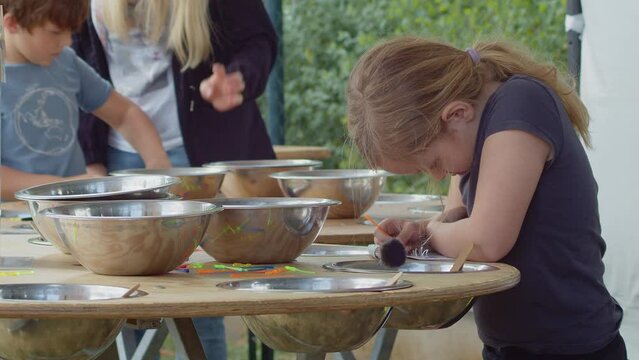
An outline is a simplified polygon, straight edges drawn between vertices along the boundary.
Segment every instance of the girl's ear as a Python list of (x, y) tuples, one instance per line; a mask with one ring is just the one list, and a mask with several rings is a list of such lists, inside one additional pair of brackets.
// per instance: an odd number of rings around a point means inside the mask
[(448, 125), (455, 120), (460, 120), (465, 123), (474, 120), (475, 114), (474, 107), (470, 103), (463, 101), (456, 100), (451, 102), (445, 106), (442, 112), (442, 122)]

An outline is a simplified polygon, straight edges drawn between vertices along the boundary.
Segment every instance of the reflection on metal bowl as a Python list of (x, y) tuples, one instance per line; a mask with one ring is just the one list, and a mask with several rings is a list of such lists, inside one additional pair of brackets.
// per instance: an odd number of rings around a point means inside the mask
[(177, 167), (165, 169), (127, 169), (114, 172), (110, 175), (122, 176), (123, 175), (165, 175), (179, 178), (182, 181), (170, 187), (170, 192), (179, 196), (185, 200), (202, 199), (215, 197), (219, 190), (224, 178), (226, 171), (221, 169), (201, 167)]
[(382, 326), (391, 312), (391, 308), (372, 308), (364, 309), (318, 312), (244, 316), (242, 318), (250, 330), (263, 342), (273, 349), (290, 352), (303, 353), (321, 353), (347, 351), (358, 348), (368, 341)]
[[(52, 359), (86, 360), (95, 358), (111, 345), (124, 324), (125, 319), (72, 319), (68, 318), (58, 319), (6, 319), (0, 319), (0, 358), (15, 360)], [(117, 299), (122, 297), (128, 289), (119, 287), (84, 285), (42, 284), (16, 284), (12, 285), (0, 285), (0, 297), (6, 301), (34, 301), (99, 300)], [(145, 292), (137, 291), (132, 297), (143, 296)]]
[(458, 321), (472, 306), (474, 302), (474, 297), (467, 297), (458, 299), (434, 301), (421, 304), (396, 306), (393, 308), (393, 312), (386, 324), (383, 326), (390, 328), (414, 330), (438, 329), (447, 327)]
[[(53, 207), (64, 205), (77, 204), (81, 201), (67, 200), (28, 200), (27, 202), (33, 221), (33, 227), (39, 232), (43, 239), (47, 240), (57, 249), (66, 254), (71, 254), (71, 253), (58, 234), (53, 223), (52, 219), (42, 216), (39, 211)], [(181, 198), (173, 194), (167, 193), (162, 195), (159, 199), (166, 200), (176, 200)]]
[(363, 169), (336, 169), (332, 170), (294, 171), (275, 173), (270, 176), (277, 179), (282, 190), (287, 197), (315, 197), (339, 200), (342, 205), (331, 208), (328, 218), (359, 218), (376, 200), (385, 182), (385, 177), (390, 174), (386, 172)]
[(201, 246), (206, 252), (218, 261), (231, 263), (235, 262), (250, 263), (281, 263), (293, 261), (315, 240), (325, 221), (329, 206), (340, 204), (334, 200), (301, 198), (295, 199), (281, 198), (242, 198), (210, 199), (205, 201), (224, 208), (224, 211), (214, 215), (211, 219), (208, 229), (202, 241)]
[(269, 175), (275, 172), (279, 172), (289, 170), (309, 170), (321, 166), (322, 162), (317, 160), (295, 159), (280, 159), (278, 160), (253, 160), (231, 161), (209, 163), (202, 165), (205, 167), (212, 167), (227, 171), (221, 190), (225, 196), (234, 198), (241, 197), (277, 197), (283, 195), (276, 180), (272, 179)]
[(59, 236), (77, 261), (93, 272), (106, 275), (154, 275), (169, 272), (189, 258), (201, 241), (212, 214), (223, 209), (205, 202), (194, 201), (146, 200), (131, 200), (127, 201), (108, 201), (80, 203), (49, 208), (41, 211), (41, 215), (51, 220)]

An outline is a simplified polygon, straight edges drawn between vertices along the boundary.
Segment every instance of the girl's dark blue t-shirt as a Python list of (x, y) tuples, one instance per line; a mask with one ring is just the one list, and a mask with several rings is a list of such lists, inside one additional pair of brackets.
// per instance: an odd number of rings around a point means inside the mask
[(543, 170), (514, 247), (500, 262), (512, 265), (521, 272), (521, 281), (515, 288), (499, 293), (480, 297), (473, 307), (480, 337), (485, 344), (494, 347), (517, 346), (538, 353), (575, 354), (593, 352), (607, 345), (617, 333), (622, 317), (622, 310), (603, 284), (605, 242), (602, 238), (598, 211), (597, 188), (585, 150), (559, 98), (552, 89), (537, 80), (524, 76), (513, 76), (501, 85), (488, 100), (481, 118), (472, 168), (461, 180), (460, 189), (469, 214), (473, 209), (483, 145), (490, 135), (507, 130), (522, 130), (539, 137), (551, 146), (552, 156)]

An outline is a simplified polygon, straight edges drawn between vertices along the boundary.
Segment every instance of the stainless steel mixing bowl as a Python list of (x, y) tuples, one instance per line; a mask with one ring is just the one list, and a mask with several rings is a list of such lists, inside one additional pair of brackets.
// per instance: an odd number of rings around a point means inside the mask
[[(277, 350), (300, 353), (322, 353), (348, 351), (359, 347), (369, 340), (385, 322), (392, 310), (388, 307), (349, 310), (261, 315), (242, 316), (244, 321), (251, 331), (270, 347)], [(243, 291), (274, 292), (290, 291), (295, 292), (352, 292), (396, 290), (412, 286), (412, 283), (402, 280), (392, 285), (388, 284), (388, 278), (376, 277), (347, 277), (343, 278), (331, 277), (301, 277), (299, 278), (280, 278), (244, 280), (218, 284), (218, 287)]]
[(205, 232), (212, 214), (223, 209), (207, 202), (191, 201), (149, 200), (129, 200), (125, 201), (112, 201), (90, 202), (59, 206), (41, 210), (41, 215), (52, 220), (58, 234), (76, 260), (95, 273), (107, 275), (147, 275), (162, 274), (170, 271), (187, 260), (200, 243)]
[(332, 170), (294, 171), (275, 173), (270, 176), (277, 179), (281, 189), (287, 197), (315, 197), (339, 200), (342, 205), (331, 208), (328, 218), (359, 218), (377, 199), (385, 182), (385, 177), (391, 174), (386, 172), (363, 169), (336, 169)]
[(20, 200), (81, 200), (86, 201), (128, 199), (136, 198), (143, 199), (165, 198), (169, 188), (179, 182), (180, 178), (162, 175), (142, 175), (140, 176), (104, 177), (76, 180), (69, 180), (40, 185), (20, 190), (15, 193), (15, 197)]
[(202, 166), (207, 167), (213, 167), (228, 171), (221, 188), (222, 193), (228, 197), (270, 197), (283, 196), (282, 192), (279, 187), (276, 180), (268, 176), (273, 173), (289, 170), (311, 170), (322, 165), (322, 161), (301, 159), (279, 159), (277, 160), (253, 160), (231, 161), (209, 163)]
[(303, 198), (225, 198), (212, 199), (206, 200), (217, 206), (223, 207), (224, 211), (212, 216), (208, 229), (202, 241), (201, 246), (207, 253), (219, 261), (231, 263), (235, 262), (248, 263), (281, 263), (293, 261), (315, 240), (325, 221), (330, 206), (338, 205), (339, 202), (325, 199)]
[[(71, 204), (77, 204), (82, 200), (28, 200), (27, 202), (32, 218), (34, 228), (39, 232), (42, 238), (50, 242), (55, 247), (62, 252), (66, 254), (71, 254), (71, 253), (58, 234), (51, 218), (47, 218), (38, 213), (40, 211), (52, 207)], [(167, 193), (160, 199), (167, 200), (177, 200), (181, 198), (173, 194)]]
[[(58, 319), (18, 318), (14, 319), (4, 318), (0, 320), (0, 358), (15, 360), (54, 359), (86, 360), (96, 358), (112, 343), (124, 324), (125, 319), (82, 319), (62, 318)], [(48, 284), (13, 284), (9, 285), (0, 285), (0, 298), (4, 301), (48, 301), (88, 300), (103, 301), (121, 298), (128, 289), (119, 287), (90, 285)], [(144, 295), (143, 291), (136, 291), (131, 297), (138, 297)]]
[(219, 190), (224, 178), (226, 171), (221, 169), (201, 167), (177, 167), (165, 169), (129, 169), (112, 172), (111, 175), (121, 176), (124, 175), (165, 175), (179, 178), (182, 181), (170, 187), (169, 191), (181, 197), (186, 200), (210, 198), (215, 197)]

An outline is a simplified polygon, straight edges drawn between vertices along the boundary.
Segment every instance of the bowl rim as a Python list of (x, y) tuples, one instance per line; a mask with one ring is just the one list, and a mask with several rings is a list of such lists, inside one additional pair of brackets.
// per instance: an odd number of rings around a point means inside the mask
[[(55, 219), (63, 219), (91, 221), (109, 220), (130, 221), (175, 218), (198, 217), (198, 216), (207, 215), (219, 212), (223, 210), (223, 208), (214, 204), (205, 201), (187, 200), (158, 200), (149, 199), (145, 200), (116, 200), (79, 202), (75, 204), (66, 204), (39, 210), (37, 215)], [(112, 205), (139, 203), (149, 203), (156, 204), (166, 202), (173, 204), (178, 203), (185, 204), (197, 204), (204, 205), (203, 211), (195, 211), (179, 214), (156, 215), (142, 216), (100, 216), (78, 215), (65, 214), (59, 212), (70, 208), (79, 207), (86, 207), (90, 205), (98, 206), (103, 205)]]
[[(122, 289), (124, 294), (130, 289), (124, 286), (116, 285), (90, 284), (85, 284), (81, 283), (77, 284), (73, 283), (8, 283), (6, 284), (0, 284), (0, 289), (6, 288), (33, 287), (42, 286), (65, 287), (91, 287), (114, 288)], [(120, 297), (122, 296), (109, 298), (90, 300), (92, 299), (72, 299), (54, 300), (57, 301), (88, 301), (92, 302), (97, 301), (107, 301), (118, 300), (133, 299), (146, 296), (150, 293), (137, 289), (131, 295), (126, 298)], [(16, 299), (0, 298), (0, 301), (21, 302), (36, 302), (51, 301), (53, 300), (22, 299)]]
[(228, 170), (216, 167), (171, 167), (173, 168), (159, 169), (135, 168), (118, 170), (108, 173), (113, 176), (138, 175), (162, 175), (174, 177), (197, 176), (222, 175), (228, 173)]
[(203, 164), (202, 167), (209, 167), (220, 168), (228, 170), (264, 169), (271, 168), (283, 168), (307, 166), (316, 167), (322, 166), (322, 161), (307, 159), (262, 159), (260, 160), (244, 160), (224, 161), (212, 162)]
[(348, 179), (374, 178), (391, 176), (392, 174), (384, 170), (362, 169), (321, 169), (317, 170), (302, 170), (278, 172), (268, 175), (271, 177), (280, 180), (325, 180)]
[[(242, 198), (221, 198), (205, 199), (201, 200), (220, 206), (225, 209), (233, 210), (238, 209), (254, 210), (259, 209), (290, 208), (315, 207), (330, 206), (340, 205), (343, 202), (333, 199), (294, 197), (244, 197)], [(254, 203), (235, 203), (238, 202), (242, 202), (244, 201), (251, 201)], [(223, 204), (226, 202), (231, 202), (231, 204)], [(258, 203), (262, 201), (262, 205)]]
[(438, 201), (440, 200), (445, 201), (446, 195), (424, 194), (415, 194), (393, 193), (380, 193), (374, 204), (381, 205), (393, 205), (397, 204), (404, 205), (404, 204), (409, 205), (416, 203), (431, 201)]
[[(129, 175), (127, 176), (110, 176), (82, 179), (67, 180), (32, 186), (18, 191), (14, 193), (16, 199), (27, 201), (30, 200), (65, 200), (98, 198), (102, 199), (106, 197), (123, 195), (142, 192), (153, 192), (164, 188), (168, 188), (181, 182), (181, 179), (177, 177), (164, 175)], [(126, 177), (129, 178), (153, 177), (164, 180), (164, 183), (147, 187), (141, 187), (137, 189), (124, 190), (96, 193), (74, 194), (52, 195), (51, 194), (45, 195), (35, 194), (32, 192), (44, 189), (51, 188), (55, 186), (65, 186), (71, 184), (80, 184), (102, 182), (113, 182), (122, 181), (121, 179)]]
[(361, 277), (350, 277), (358, 279), (369, 279), (380, 280), (383, 285), (367, 287), (368, 288), (315, 290), (293, 289), (261, 289), (243, 288), (239, 287), (235, 288), (230, 286), (237, 284), (253, 284), (257, 282), (264, 282), (282, 280), (286, 281), (291, 280), (307, 280), (311, 279), (316, 280), (337, 280), (348, 279), (348, 277), (324, 276), (296, 277), (279, 277), (260, 279), (250, 279), (227, 281), (221, 282), (215, 285), (221, 289), (260, 292), (275, 292), (279, 293), (284, 292), (288, 293), (295, 292), (300, 292), (307, 293), (311, 292), (318, 293), (345, 293), (368, 292), (391, 291), (409, 288), (415, 285), (411, 281), (403, 279), (398, 280), (395, 284), (388, 285), (388, 279), (377, 277), (370, 273), (371, 276)]

